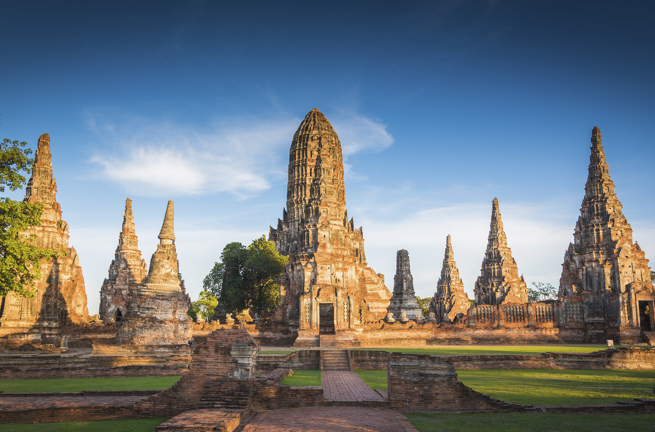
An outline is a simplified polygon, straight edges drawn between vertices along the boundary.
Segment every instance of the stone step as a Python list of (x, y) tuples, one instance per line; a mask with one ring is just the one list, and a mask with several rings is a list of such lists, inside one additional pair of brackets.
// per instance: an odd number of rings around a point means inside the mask
[(321, 350), (322, 370), (325, 371), (351, 371), (350, 363), (347, 350)]

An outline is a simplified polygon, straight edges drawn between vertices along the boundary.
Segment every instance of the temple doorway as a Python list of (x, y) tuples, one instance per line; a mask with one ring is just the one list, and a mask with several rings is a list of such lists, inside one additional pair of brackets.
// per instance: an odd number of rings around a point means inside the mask
[(319, 306), (319, 334), (335, 334), (334, 315), (334, 303), (320, 303)]
[(645, 301), (639, 301), (639, 310), (640, 328), (644, 331), (652, 331), (651, 322), (651, 315), (653, 312), (651, 305), (651, 302)]
[(122, 318), (123, 315), (122, 314), (120, 308), (118, 308), (114, 316), (114, 321), (116, 322), (120, 322)]

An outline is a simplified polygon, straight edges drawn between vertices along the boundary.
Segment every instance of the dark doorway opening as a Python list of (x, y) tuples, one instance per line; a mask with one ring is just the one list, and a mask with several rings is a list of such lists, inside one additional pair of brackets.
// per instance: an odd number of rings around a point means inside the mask
[(324, 303), (319, 305), (319, 334), (335, 334), (334, 317), (334, 303)]
[(640, 326), (643, 331), (652, 331), (651, 324), (651, 314), (653, 313), (650, 302), (644, 301), (639, 301), (639, 310)]
[(117, 309), (117, 310), (114, 317), (114, 321), (116, 322), (120, 322), (123, 316), (120, 310), (121, 309)]

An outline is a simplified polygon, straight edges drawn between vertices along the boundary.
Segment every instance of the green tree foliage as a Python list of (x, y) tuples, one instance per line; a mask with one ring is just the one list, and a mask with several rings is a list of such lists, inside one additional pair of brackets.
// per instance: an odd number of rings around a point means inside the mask
[(279, 255), (272, 242), (268, 242), (263, 235), (254, 241), (247, 247), (238, 242), (228, 243), (221, 254), (221, 261), (216, 263), (211, 271), (204, 279), (204, 290), (213, 294), (223, 306), (227, 313), (232, 313), (249, 308), (253, 311), (258, 313), (271, 311), (279, 306), (279, 287), (276, 282), (288, 261), (288, 257)]
[(193, 302), (193, 309), (197, 315), (201, 316), (206, 322), (214, 315), (214, 311), (218, 303), (217, 299), (210, 291), (203, 290), (200, 294), (199, 299), (195, 302)]
[(429, 304), (432, 298), (428, 297), (422, 298), (418, 296), (416, 296), (418, 304), (421, 309), (422, 314), (424, 319), (428, 319), (429, 309)]
[[(31, 227), (40, 225), (43, 208), (42, 204), (15, 201), (3, 196), (0, 200), (0, 296), (5, 296), (10, 292), (29, 297), (33, 296), (34, 280), (40, 279), (39, 262), (43, 259), (48, 259), (56, 255), (54, 251), (40, 248), (32, 244), (34, 235), (30, 236), (23, 233)], [(0, 146), (0, 192), (5, 192), (7, 186), (12, 192), (24, 186), (26, 180), (21, 172), (28, 171), (33, 164), (33, 160), (29, 157), (31, 150), (25, 147), (27, 143), (4, 139)]]
[(532, 282), (533, 287), (528, 288), (528, 302), (538, 302), (548, 300), (557, 300), (557, 289), (550, 284), (546, 284), (539, 282)]

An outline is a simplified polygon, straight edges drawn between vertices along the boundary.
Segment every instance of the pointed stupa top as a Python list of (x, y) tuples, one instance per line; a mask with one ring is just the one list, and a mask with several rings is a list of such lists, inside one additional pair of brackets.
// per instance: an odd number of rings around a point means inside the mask
[(490, 233), (489, 231), (487, 250), (489, 250), (495, 247), (507, 247), (507, 238), (505, 234), (500, 211), (499, 210), (499, 202), (497, 198), (494, 198), (492, 205), (492, 211), (490, 227)]
[(452, 247), (451, 239), (451, 235), (447, 235), (446, 243), (446, 247), (444, 259), (444, 263), (448, 262), (454, 259), (454, 255)]
[(32, 174), (27, 185), (25, 201), (30, 202), (40, 202), (48, 206), (55, 205), (57, 188), (55, 178), (53, 177), (52, 158), (50, 147), (50, 136), (46, 133), (39, 137), (37, 149), (35, 153), (35, 161), (32, 170)]
[(454, 254), (451, 241), (451, 236), (447, 235), (446, 244), (441, 274), (437, 286), (437, 296), (449, 296), (456, 292), (460, 292), (464, 293), (464, 287), (454, 258)]
[[(174, 201), (169, 199), (168, 203), (165, 216), (162, 227), (160, 233), (158, 237), (161, 244), (171, 244), (175, 240), (174, 231)], [(170, 243), (166, 242), (166, 240), (170, 240)]]
[(119, 236), (119, 240), (118, 249), (131, 249), (138, 250), (138, 241), (135, 230), (135, 227), (132, 209), (132, 201), (130, 198), (126, 198), (124, 215), (121, 232)]

